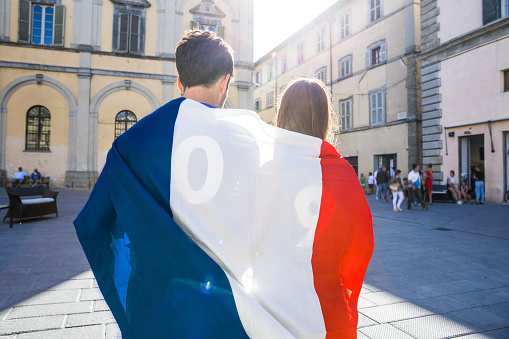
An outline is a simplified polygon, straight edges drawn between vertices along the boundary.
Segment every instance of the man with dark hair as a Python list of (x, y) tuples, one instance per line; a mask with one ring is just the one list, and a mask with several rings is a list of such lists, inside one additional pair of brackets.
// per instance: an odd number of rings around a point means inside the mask
[(231, 79), (234, 75), (233, 50), (225, 41), (208, 31), (191, 31), (186, 34), (178, 44), (176, 50), (176, 64), (179, 75), (177, 82), (179, 90), (184, 97), (191, 99), (217, 107), (222, 108), (227, 97), (228, 93), (228, 86)]
[(409, 186), (408, 193), (407, 207), (410, 211), (412, 209), (411, 205), (414, 198), (414, 194), (416, 195), (423, 208), (424, 211), (428, 210), (428, 207), (425, 202), (422, 195), (421, 186), (422, 185), (419, 172), (419, 166), (415, 162), (412, 166), (412, 171), (408, 175), (408, 182)]

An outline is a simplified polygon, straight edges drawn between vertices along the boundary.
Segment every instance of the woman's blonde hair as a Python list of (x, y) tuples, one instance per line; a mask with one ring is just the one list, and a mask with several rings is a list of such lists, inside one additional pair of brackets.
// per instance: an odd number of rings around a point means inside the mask
[(289, 83), (281, 95), (275, 119), (275, 125), (281, 128), (312, 136), (326, 140), (333, 124), (333, 114), (329, 88), (321, 81), (315, 78), (307, 78), (301, 77), (293, 80)]

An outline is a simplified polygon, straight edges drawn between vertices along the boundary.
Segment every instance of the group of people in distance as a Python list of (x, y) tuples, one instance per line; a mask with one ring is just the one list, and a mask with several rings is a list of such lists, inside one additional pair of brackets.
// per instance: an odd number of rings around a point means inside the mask
[[(432, 191), (434, 176), (431, 163), (425, 165), (424, 173), (421, 173), (418, 164), (413, 164), (412, 168), (407, 177), (401, 179), (401, 170), (395, 168), (390, 170), (384, 166), (379, 168), (375, 173), (369, 172), (367, 195), (373, 194), (374, 187), (376, 186), (376, 200), (388, 202), (388, 198), (392, 193), (393, 201), (393, 209), (396, 213), (402, 211), (400, 207), (402, 200), (408, 196), (407, 206), (410, 211), (412, 203), (417, 199), (426, 211), (428, 208), (425, 203), (428, 198), (428, 205), (432, 205)], [(461, 185), (456, 184), (455, 170), (451, 170), (450, 175), (447, 179), (447, 189), (451, 194), (455, 202), (459, 205), (469, 202), (472, 198), (471, 194), (471, 190), (465, 179), (461, 180)], [(475, 199), (471, 204), (484, 204), (484, 173), (482, 165), (477, 165), (473, 176), (475, 183)], [(365, 175), (361, 172), (360, 181), (362, 186), (366, 187)]]
[[(450, 175), (447, 179), (447, 189), (451, 194), (453, 198), (458, 205), (469, 202), (472, 198), (471, 194), (471, 190), (468, 185), (465, 179), (461, 180), (461, 186), (456, 183), (455, 171), (451, 170)], [(478, 164), (476, 167), (473, 175), (475, 188), (475, 200), (471, 202), (473, 205), (484, 204), (484, 176), (485, 178), (484, 171), (482, 165)]]
[[(22, 167), (19, 167), (17, 172), (13, 175), (12, 187), (21, 187), (22, 182), (23, 182), (28, 175), (27, 173), (23, 171)], [(33, 172), (30, 176), (29, 181), (31, 186), (33, 187), (41, 183), (42, 177), (41, 173), (39, 172), (37, 168), (34, 168)]]

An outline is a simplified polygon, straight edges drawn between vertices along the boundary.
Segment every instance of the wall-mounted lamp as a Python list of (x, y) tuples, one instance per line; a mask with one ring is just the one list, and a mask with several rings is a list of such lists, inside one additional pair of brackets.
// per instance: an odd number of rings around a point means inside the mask
[(466, 135), (470, 135), (471, 133), (471, 131), (465, 131), (464, 134)]

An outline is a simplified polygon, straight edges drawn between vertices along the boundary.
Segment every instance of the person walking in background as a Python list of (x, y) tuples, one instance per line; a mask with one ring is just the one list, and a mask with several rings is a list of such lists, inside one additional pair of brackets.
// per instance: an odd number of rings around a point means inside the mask
[(380, 195), (380, 191), (379, 182), (378, 184), (376, 177), (377, 179), (378, 172), (382, 169), (380, 168), (376, 170), (375, 169), (374, 176), (375, 180), (374, 181), (376, 192), (376, 200), (379, 200)]
[(482, 168), (482, 165), (478, 164), (476, 167), (474, 174), (475, 186), (476, 198), (475, 202), (471, 203), (475, 205), (479, 204), (484, 204), (485, 195), (484, 188), (484, 181), (485, 177), (484, 172)]
[(426, 196), (429, 195), (429, 205), (432, 205), (432, 193), (433, 179), (434, 177), (432, 169), (432, 164), (430, 163), (426, 165), (425, 166), (425, 177), (424, 182), (425, 190), (424, 197), (424, 201), (426, 201)]
[(13, 175), (12, 187), (20, 187), (22, 183), (27, 175), (27, 173), (23, 171), (22, 167), (19, 167), (17, 172)]
[(382, 194), (385, 201), (386, 202), (388, 202), (387, 193), (387, 188), (389, 179), (388, 176), (387, 172), (386, 167), (382, 167), (384, 168), (380, 168), (377, 174), (376, 178), (377, 184), (379, 188), (378, 195), (380, 202), (382, 199)]
[(364, 192), (365, 190), (366, 184), (364, 175), (362, 172), (360, 178), (360, 183), (363, 189)]
[(37, 168), (35, 168), (33, 172), (30, 176), (30, 183), (32, 186), (33, 187), (36, 185), (40, 184), (42, 177), (40, 171), (39, 173)]
[(419, 167), (415, 162), (412, 166), (412, 171), (408, 175), (408, 181), (409, 185), (407, 207), (410, 211), (412, 209), (411, 205), (415, 194), (416, 195), (423, 208), (424, 211), (428, 210), (428, 207), (424, 201), (422, 196), (421, 187), (421, 177), (419, 173)]
[(370, 195), (374, 194), (373, 193), (373, 187), (375, 183), (375, 178), (372, 173), (373, 172), (369, 172), (368, 180), (369, 194)]
[(393, 211), (396, 212), (401, 212), (402, 210), (400, 207), (402, 202), (404, 199), (403, 188), (403, 184), (401, 178), (401, 170), (397, 169), (396, 168), (394, 177), (391, 179), (390, 184), (389, 186), (392, 192), (393, 198)]
[[(395, 175), (391, 174), (391, 170), (392, 169), (388, 168), (386, 170), (387, 185), (386, 192), (388, 199), (392, 199), (392, 193), (388, 186), (391, 179), (391, 178)], [(387, 203), (387, 200), (386, 201)]]

